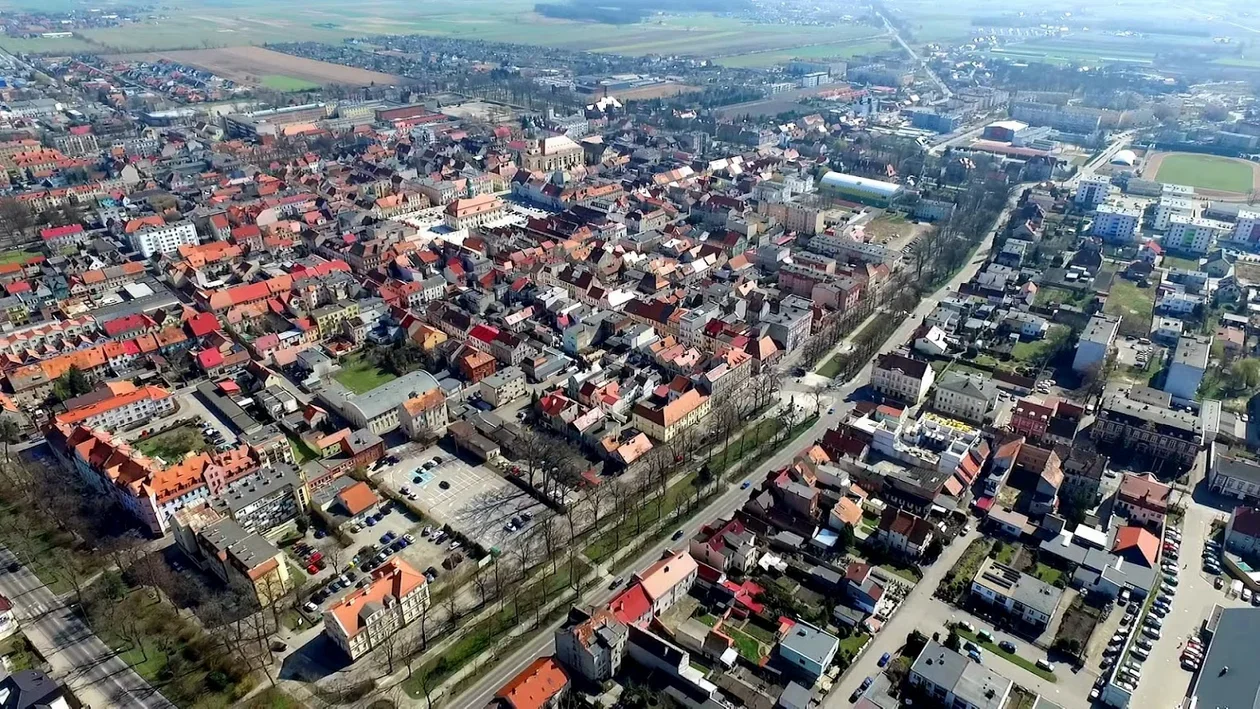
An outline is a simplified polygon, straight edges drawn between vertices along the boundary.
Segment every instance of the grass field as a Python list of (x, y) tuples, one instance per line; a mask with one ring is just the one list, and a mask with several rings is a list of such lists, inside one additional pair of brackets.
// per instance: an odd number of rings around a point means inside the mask
[(1252, 166), (1243, 161), (1211, 155), (1179, 153), (1165, 156), (1157, 174), (1156, 179), (1162, 182), (1189, 185), (1199, 188), (1240, 193), (1247, 193), (1253, 189)]
[(1119, 332), (1124, 335), (1145, 336), (1149, 333), (1153, 311), (1155, 294), (1153, 287), (1142, 289), (1130, 281), (1115, 279), (1104, 307), (1104, 312), (1122, 318)]
[(189, 424), (172, 429), (151, 437), (137, 441), (134, 446), (147, 456), (160, 458), (168, 464), (173, 464), (183, 459), (184, 455), (190, 452), (199, 452), (207, 450), (211, 447), (196, 426)]
[(396, 378), (394, 375), (368, 362), (357, 356), (351, 356), (344, 361), (340, 370), (333, 375), (336, 380), (356, 394), (360, 394), (371, 390)]
[(964, 629), (959, 629), (958, 634), (963, 638), (970, 641), (986, 650), (999, 656), (1050, 682), (1058, 682), (1055, 674), (1044, 670), (1036, 666), (1035, 662), (1014, 653), (1010, 653), (1002, 649), (996, 644), (980, 640), (977, 635), (969, 632)]
[(41, 255), (39, 252), (34, 252), (22, 250), (13, 250), (0, 253), (0, 264), (13, 264), (11, 263), (21, 264), (33, 257)]
[(725, 66), (740, 68), (758, 68), (784, 64), (793, 59), (846, 59), (858, 56), (879, 54), (890, 49), (891, 43), (876, 40), (870, 41), (842, 42), (799, 47), (793, 49), (758, 52), (718, 58), (715, 63)]
[(321, 88), (319, 84), (297, 78), (281, 75), (265, 75), (260, 77), (261, 83), (264, 87), (279, 91), (292, 92), (314, 90)]

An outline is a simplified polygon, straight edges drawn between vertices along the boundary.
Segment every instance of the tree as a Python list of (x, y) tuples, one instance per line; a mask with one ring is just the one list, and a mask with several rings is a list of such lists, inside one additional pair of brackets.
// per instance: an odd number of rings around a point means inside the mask
[(927, 547), (924, 552), (927, 561), (931, 562), (938, 559), (943, 550), (943, 545), (940, 539), (934, 536), (932, 540)]
[(4, 459), (9, 461), (9, 445), (18, 442), (19, 438), (20, 429), (17, 423), (11, 417), (4, 416), (0, 418), (0, 441), (4, 446)]
[(77, 367), (72, 365), (68, 370), (54, 381), (54, 395), (60, 402), (90, 392), (92, 388), (91, 383), (84, 372)]
[(943, 645), (949, 649), (956, 651), (960, 651), (962, 644), (961, 638), (956, 629), (951, 627), (947, 637)]
[(24, 231), (32, 226), (33, 222), (31, 210), (24, 204), (13, 197), (0, 198), (0, 223), (9, 229), (20, 232)]
[(1235, 361), (1229, 369), (1228, 379), (1231, 390), (1238, 392), (1250, 390), (1260, 386), (1260, 359), (1252, 358), (1246, 358)]

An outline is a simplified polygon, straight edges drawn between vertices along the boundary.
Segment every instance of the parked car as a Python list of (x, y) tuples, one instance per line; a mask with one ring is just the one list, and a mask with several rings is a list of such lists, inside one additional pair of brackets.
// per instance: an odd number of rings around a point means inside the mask
[(1014, 643), (1010, 641), (1004, 640), (997, 644), (1004, 651), (1012, 654), (1016, 654), (1016, 647)]
[(883, 667), (887, 665), (890, 660), (890, 653), (885, 652), (881, 657), (877, 663), (878, 667)]
[(319, 571), (318, 567), (314, 564), (310, 564), (307, 566), (307, 570), (310, 575), (316, 575)]
[(1053, 672), (1055, 668), (1055, 664), (1050, 662), (1045, 659), (1039, 659), (1035, 662), (1037, 667), (1044, 670), (1048, 672)]
[(1219, 590), (1223, 588), (1224, 584), (1224, 579), (1218, 575), (1214, 582), (1214, 587)]

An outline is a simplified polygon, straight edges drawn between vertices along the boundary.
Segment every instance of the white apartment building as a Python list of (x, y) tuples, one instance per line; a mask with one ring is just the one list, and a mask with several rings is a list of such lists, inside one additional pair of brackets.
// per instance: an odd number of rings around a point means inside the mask
[(870, 384), (876, 391), (908, 403), (916, 404), (923, 400), (935, 379), (934, 371), (927, 362), (917, 360), (895, 353), (880, 355), (872, 370)]
[(1194, 201), (1185, 197), (1162, 196), (1159, 200), (1154, 209), (1150, 226), (1157, 231), (1166, 231), (1169, 227), (1169, 220), (1174, 214), (1191, 219), (1195, 216)]
[(123, 386), (119, 393), (113, 394), (108, 389), (103, 391), (104, 397), (88, 395), (79, 398), (89, 400), (55, 417), (58, 423), (86, 425), (91, 428), (102, 429), (112, 432), (126, 430), (174, 413), (176, 408), (175, 399), (164, 389), (156, 386), (134, 387)]
[(1110, 197), (1113, 188), (1108, 176), (1094, 175), (1082, 179), (1077, 185), (1073, 200), (1077, 205), (1087, 209), (1092, 209), (1105, 202)]
[(847, 235), (822, 233), (812, 236), (808, 243), (807, 249), (828, 256), (850, 258), (865, 262), (891, 264), (897, 263), (901, 256), (901, 252), (892, 250), (882, 245), (869, 243), (857, 240)]
[(1240, 243), (1254, 243), (1260, 240), (1260, 211), (1240, 210), (1234, 228), (1231, 240)]
[(367, 587), (353, 591), (350, 595), (324, 612), (324, 633), (353, 660), (356, 660), (388, 637), (420, 616), (429, 603), (429, 589), (425, 577), (400, 558), (395, 557), (371, 573), (372, 581)]
[(1142, 212), (1138, 208), (1112, 204), (1101, 204), (1096, 210), (1091, 231), (1092, 235), (1101, 236), (1106, 242), (1119, 243), (1129, 243), (1134, 242), (1139, 229)]
[(156, 254), (170, 254), (176, 252), (181, 245), (199, 245), (199, 239), (194, 226), (191, 222), (184, 221), (158, 226), (147, 225), (128, 235), (132, 248), (139, 252), (146, 259)]
[(1228, 240), (1233, 232), (1234, 226), (1225, 222), (1199, 218), (1190, 218), (1177, 214), (1170, 216), (1167, 232), (1162, 242), (1165, 249), (1203, 253), (1207, 253), (1218, 240)]

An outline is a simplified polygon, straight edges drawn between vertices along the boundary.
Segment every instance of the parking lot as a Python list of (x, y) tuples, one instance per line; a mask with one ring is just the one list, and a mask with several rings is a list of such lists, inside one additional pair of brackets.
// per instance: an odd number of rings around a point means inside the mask
[(1145, 368), (1150, 364), (1159, 365), (1163, 357), (1163, 348), (1153, 344), (1143, 344), (1138, 339), (1120, 338), (1116, 340), (1117, 356), (1117, 362), (1125, 366)]
[[(402, 459), (395, 465), (387, 466), (372, 476), (378, 483), (405, 495), (412, 496), (418, 505), (440, 523), (446, 524), (488, 550), (492, 548), (506, 549), (520, 537), (520, 531), (510, 532), (505, 529), (513, 517), (520, 519), (523, 512), (536, 519), (548, 510), (541, 503), (485, 466), (472, 464), (455, 457), (441, 448), (433, 447)], [(428, 469), (422, 467), (429, 461), (436, 461)]]

